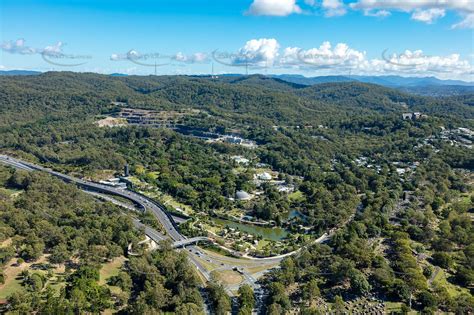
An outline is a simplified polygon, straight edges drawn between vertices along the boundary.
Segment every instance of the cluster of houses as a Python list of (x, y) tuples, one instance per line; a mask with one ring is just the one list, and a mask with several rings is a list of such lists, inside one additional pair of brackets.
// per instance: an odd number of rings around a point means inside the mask
[(435, 134), (428, 137), (423, 140), (423, 142), (418, 145), (418, 147), (425, 146), (430, 146), (434, 148), (434, 144), (436, 140), (440, 140), (449, 143), (450, 145), (464, 147), (469, 148), (469, 149), (473, 147), (474, 139), (474, 132), (468, 128), (464, 128), (462, 127), (454, 129), (447, 129), (441, 126), (441, 131), (439, 135)]
[[(253, 182), (256, 187), (261, 187), (264, 183), (268, 183), (276, 187), (279, 192), (287, 193), (291, 193), (295, 191), (295, 186), (286, 182), (285, 180), (276, 180), (270, 173), (266, 171), (262, 171), (254, 174)], [(230, 198), (231, 200), (244, 201), (250, 200), (256, 196), (263, 194), (263, 191), (257, 191), (253, 194), (252, 194), (242, 190), (237, 191), (234, 198)], [(247, 166), (250, 162), (250, 160), (241, 156), (233, 156), (230, 158), (239, 164)], [(266, 167), (267, 165), (261, 163), (257, 163), (257, 168), (262, 167)]]
[(405, 120), (414, 120), (423, 119), (429, 117), (425, 114), (423, 114), (419, 112), (414, 112), (412, 113), (404, 113), (402, 114), (402, 118)]

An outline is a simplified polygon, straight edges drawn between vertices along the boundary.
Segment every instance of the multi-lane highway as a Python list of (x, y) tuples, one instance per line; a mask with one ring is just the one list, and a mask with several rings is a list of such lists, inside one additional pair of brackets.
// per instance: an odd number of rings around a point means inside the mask
[[(132, 201), (141, 208), (152, 212), (162, 225), (166, 232), (166, 235), (147, 226), (135, 219), (134, 223), (137, 228), (143, 228), (146, 235), (155, 242), (159, 242), (167, 238), (171, 239), (176, 247), (180, 247), (192, 244), (201, 241), (211, 241), (206, 237), (200, 237), (188, 239), (180, 233), (174, 220), (159, 203), (143, 195), (131, 191), (118, 189), (108, 186), (88, 181), (60, 173), (50, 169), (4, 155), (0, 155), (0, 162), (25, 171), (43, 171), (61, 179), (67, 182), (76, 184), (83, 190), (100, 198), (105, 199), (130, 210), (134, 210), (134, 207), (117, 200), (107, 195), (114, 195), (122, 197)], [(239, 269), (246, 282), (257, 288), (256, 280), (244, 269), (252, 267), (262, 267), (267, 266), (272, 267), (283, 259), (280, 257), (268, 260), (253, 260), (232, 258), (216, 255), (209, 255), (195, 246), (190, 246), (187, 251), (190, 261), (207, 280), (211, 279), (210, 271), (200, 261), (204, 261), (217, 266), (221, 266), (217, 269), (227, 270), (231, 270), (242, 264), (246, 267)]]
[(125, 198), (150, 211), (155, 215), (162, 225), (166, 232), (173, 241), (181, 241), (187, 239), (177, 231), (176, 224), (161, 205), (155, 201), (140, 194), (131, 191), (119, 189), (105, 185), (88, 181), (60, 173), (55, 171), (38, 165), (23, 161), (4, 155), (0, 155), (0, 162), (10, 165), (17, 168), (29, 171), (36, 170), (46, 172), (67, 182), (73, 183), (86, 190), (90, 190), (101, 193), (111, 194)]
[[(159, 242), (165, 239), (172, 239), (175, 248), (179, 248), (190, 245), (187, 251), (190, 261), (196, 268), (207, 280), (211, 280), (210, 269), (204, 266), (203, 262), (216, 266), (213, 270), (235, 270), (238, 265), (238, 272), (242, 274), (245, 282), (251, 284), (255, 290), (259, 288), (255, 278), (264, 274), (267, 270), (276, 267), (286, 257), (298, 253), (300, 250), (275, 257), (261, 258), (233, 258), (205, 252), (193, 244), (200, 241), (212, 241), (212, 239), (205, 237), (192, 238), (188, 239), (179, 232), (177, 225), (170, 214), (166, 211), (164, 207), (156, 201), (138, 193), (127, 190), (118, 189), (113, 187), (81, 179), (60, 173), (50, 169), (4, 155), (0, 155), (0, 163), (6, 164), (22, 170), (31, 171), (43, 171), (70, 183), (74, 183), (82, 189), (97, 196), (133, 211), (134, 207), (110, 197), (110, 195), (120, 196), (129, 200), (136, 204), (139, 209), (144, 209), (151, 212), (158, 219), (165, 231), (162, 233), (142, 224), (138, 221), (134, 222), (137, 227), (144, 228), (146, 235), (155, 242)], [(324, 234), (314, 242), (321, 243), (328, 240), (334, 234), (336, 229), (334, 229), (328, 233)], [(249, 269), (258, 269), (259, 271), (252, 276)], [(229, 292), (237, 287), (227, 288)]]

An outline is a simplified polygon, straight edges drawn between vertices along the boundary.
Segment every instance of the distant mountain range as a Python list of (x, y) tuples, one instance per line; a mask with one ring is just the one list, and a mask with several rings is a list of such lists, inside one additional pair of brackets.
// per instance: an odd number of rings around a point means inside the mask
[(25, 70), (2, 70), (4, 71), (0, 71), (0, 75), (5, 76), (24, 75), (38, 75), (42, 73), (42, 72), (37, 71)]
[[(381, 76), (371, 76), (349, 75), (350, 76), (337, 75), (306, 77), (302, 75), (286, 74), (265, 76), (257, 74), (248, 76), (240, 74), (225, 74), (219, 76), (220, 80), (226, 81), (230, 80), (245, 81), (249, 83), (256, 78), (264, 78), (277, 80), (272, 85), (280, 83), (286, 82), (303, 87), (317, 84), (328, 83), (358, 82), (374, 84), (397, 89), (407, 92), (421, 95), (438, 97), (443, 96), (453, 96), (470, 94), (474, 94), (474, 82), (470, 82), (459, 80), (443, 80), (433, 77), (406, 77), (393, 75)], [(5, 71), (0, 71), (0, 76), (27, 75), (38, 75), (42, 73), (38, 71), (22, 70), (9, 70)], [(113, 73), (109, 76), (117, 77), (128, 76), (127, 74), (119, 73)], [(195, 77), (206, 77), (211, 75), (199, 75)]]
[(458, 80), (443, 80), (432, 77), (405, 77), (392, 75), (388, 76), (360, 76), (356, 75), (344, 76), (327, 76), (307, 77), (300, 75), (290, 75), (285, 74), (281, 75), (274, 75), (272, 76), (289, 82), (306, 85), (311, 85), (323, 83), (344, 82), (348, 82), (355, 81), (380, 85), (390, 87), (408, 87), (431, 86), (457, 85), (458, 86), (474, 86), (474, 82), (469, 82)]

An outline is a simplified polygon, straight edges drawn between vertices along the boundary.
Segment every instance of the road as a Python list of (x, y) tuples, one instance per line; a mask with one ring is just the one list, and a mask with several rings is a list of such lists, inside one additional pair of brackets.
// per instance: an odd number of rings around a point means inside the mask
[[(166, 235), (144, 225), (137, 220), (134, 221), (135, 227), (144, 229), (146, 235), (156, 242), (169, 238), (179, 247), (201, 241), (209, 241), (210, 239), (206, 237), (202, 238), (201, 237), (189, 239), (179, 233), (177, 226), (170, 215), (166, 211), (163, 206), (151, 199), (143, 195), (133, 192), (127, 190), (123, 190), (66, 175), (44, 167), (31, 163), (23, 161), (4, 155), (0, 155), (0, 162), (25, 171), (42, 171), (48, 173), (69, 183), (73, 183), (77, 185), (86, 192), (95, 196), (112, 202), (127, 209), (136, 211), (137, 209), (125, 203), (103, 194), (114, 195), (122, 197), (132, 201), (141, 208), (152, 212), (163, 226), (166, 231)], [(263, 261), (232, 258), (215, 256), (211, 256), (202, 251), (195, 245), (188, 247), (188, 255), (195, 268), (208, 280), (212, 279), (210, 273), (197, 259), (202, 259), (212, 264), (221, 266), (225, 269), (232, 270), (236, 266), (243, 262), (250, 267), (271, 265), (280, 262), (283, 258), (278, 258)], [(256, 286), (256, 280), (244, 271), (243, 276), (251, 285)]]
[(176, 224), (161, 205), (155, 201), (140, 194), (131, 191), (119, 189), (105, 185), (88, 181), (63, 174), (41, 166), (9, 157), (4, 155), (0, 155), (0, 162), (10, 165), (17, 168), (29, 171), (36, 170), (46, 172), (67, 182), (76, 184), (82, 188), (90, 191), (91, 190), (96, 192), (110, 194), (122, 197), (130, 200), (141, 207), (150, 211), (154, 214), (163, 226), (170, 238), (174, 241), (181, 241), (187, 239), (177, 231), (177, 226)]
[[(144, 225), (137, 220), (134, 223), (137, 228), (144, 228), (146, 235), (156, 242), (169, 238), (179, 247), (192, 244), (198, 241), (209, 241), (209, 238), (199, 238), (189, 239), (180, 233), (176, 223), (163, 206), (154, 200), (138, 193), (84, 180), (60, 173), (50, 169), (31, 163), (23, 161), (4, 155), (0, 155), (0, 163), (6, 164), (27, 171), (42, 171), (48, 173), (69, 183), (74, 183), (82, 189), (97, 196), (129, 209), (136, 210), (136, 208), (108, 196), (103, 196), (102, 194), (119, 196), (128, 199), (137, 205), (139, 209), (144, 209), (151, 212), (159, 221), (166, 232), (166, 235)], [(206, 253), (196, 246), (190, 245), (187, 251), (189, 260), (204, 277), (207, 281), (211, 279), (210, 271), (199, 260), (206, 261), (213, 265), (218, 266), (213, 270), (235, 270), (236, 266), (239, 266), (238, 272), (243, 276), (244, 282), (249, 284), (256, 290), (261, 289), (256, 282), (256, 277), (259, 277), (272, 268), (276, 267), (284, 258), (298, 253), (301, 249), (293, 252), (278, 256), (265, 258), (257, 258), (253, 257), (243, 258), (235, 258), (218, 255), (210, 252)], [(312, 243), (321, 243), (326, 241), (332, 237), (336, 229), (331, 230)], [(253, 277), (249, 271), (252, 267), (260, 269)], [(228, 292), (238, 289), (237, 286), (227, 288)]]

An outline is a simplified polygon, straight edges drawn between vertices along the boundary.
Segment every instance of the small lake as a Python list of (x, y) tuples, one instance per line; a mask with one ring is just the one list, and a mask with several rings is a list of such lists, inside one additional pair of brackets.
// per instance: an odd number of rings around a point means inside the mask
[(288, 212), (287, 221), (288, 221), (294, 218), (298, 218), (302, 220), (304, 222), (306, 222), (307, 218), (306, 216), (297, 210), (290, 210), (292, 211)]
[(229, 220), (218, 218), (211, 218), (215, 223), (225, 227), (226, 226), (237, 229), (243, 232), (260, 236), (266, 239), (274, 241), (278, 241), (283, 239), (287, 237), (288, 233), (285, 229), (280, 228), (276, 227), (264, 227), (247, 224), (236, 222)]

